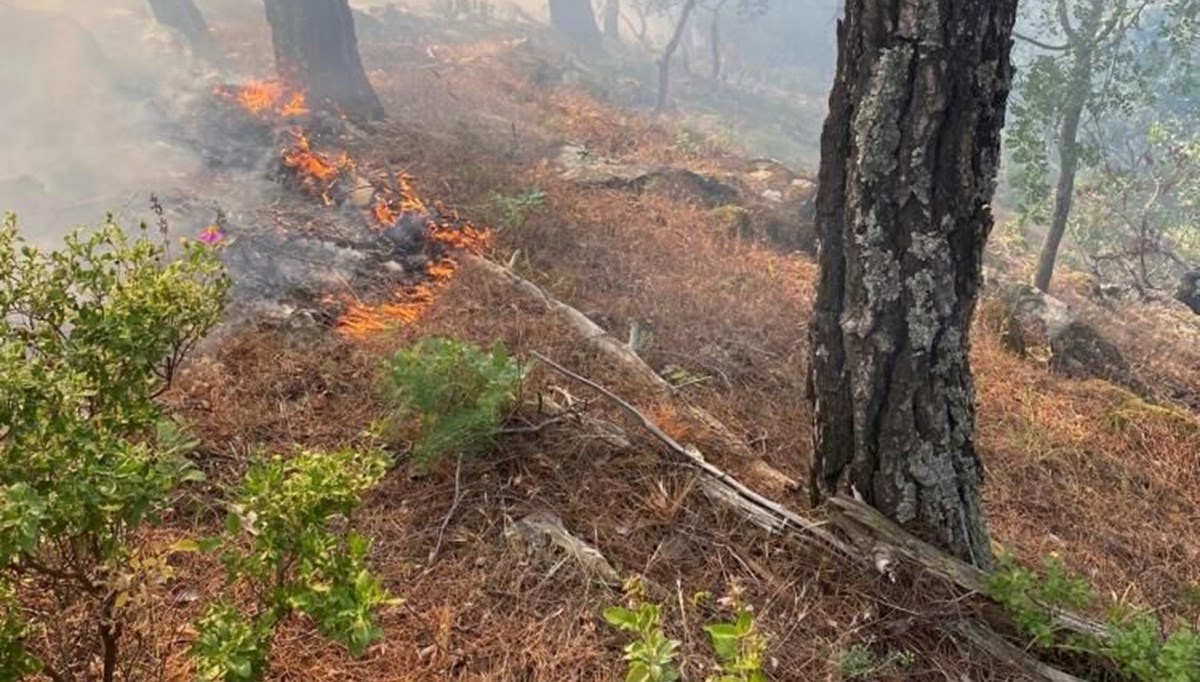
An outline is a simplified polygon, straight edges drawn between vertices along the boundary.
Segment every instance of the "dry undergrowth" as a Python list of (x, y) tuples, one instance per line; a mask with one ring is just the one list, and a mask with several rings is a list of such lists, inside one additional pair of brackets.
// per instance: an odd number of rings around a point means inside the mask
[[(717, 615), (712, 606), (693, 607), (691, 596), (742, 582), (772, 637), (772, 673), (775, 680), (839, 679), (838, 655), (854, 644), (914, 653), (917, 661), (894, 679), (1013, 679), (1011, 674), (944, 635), (937, 623), (968, 606), (948, 598), (942, 588), (905, 578), (893, 584), (756, 530), (703, 496), (691, 473), (630, 427), (631, 447), (614, 447), (583, 425), (569, 424), (503, 440), (495, 452), (481, 460), (443, 463), (427, 477), (411, 480), (398, 470), (380, 487), (356, 523), (376, 541), (375, 566), (404, 604), (384, 614), (385, 638), (364, 660), (354, 662), (316, 636), (309, 623), (293, 622), (281, 634), (274, 660), (276, 680), (618, 680), (622, 639), (601, 624), (598, 611), (621, 596), (584, 578), (572, 565), (513, 551), (504, 540), (505, 524), (535, 510), (551, 510), (625, 572), (644, 574), (664, 610), (668, 633), (684, 641), (685, 672), (701, 680), (710, 657), (698, 626)], [(487, 217), (493, 195), (536, 185), (547, 193), (548, 206), (498, 237), (496, 258), (514, 258), (517, 270), (622, 338), (634, 320), (652, 333), (642, 356), (657, 369), (680, 368), (692, 382), (683, 395), (718, 416), (770, 463), (802, 481), (806, 478), (809, 416), (804, 398), (805, 326), (816, 271), (813, 262), (723, 235), (704, 211), (678, 201), (614, 190), (583, 191), (560, 181), (543, 159), (565, 138), (626, 159), (720, 167), (723, 157), (689, 158), (673, 148), (668, 128), (641, 117), (620, 114), (575, 89), (537, 86), (530, 78), (537, 57), (503, 37), (483, 45), (441, 45), (436, 67), (372, 73), (397, 119), (364, 146), (417, 176), (423, 193), (462, 206), (468, 215)], [(987, 326), (979, 326), (974, 358), (979, 390), (979, 443), (988, 468), (987, 503), (996, 540), (1028, 561), (1055, 552), (1106, 591), (1192, 619), (1200, 617), (1197, 477), (1200, 430), (1195, 413), (1151, 405), (1106, 383), (1064, 380), (1002, 351)], [(501, 339), (519, 355), (538, 350), (640, 402), (637, 383), (585, 348), (538, 304), (466, 268), (419, 325), (358, 345), (325, 331), (233, 330), (192, 367), (170, 398), (203, 439), (204, 464), (218, 481), (257, 449), (323, 448), (364, 442), (363, 432), (383, 410), (374, 393), (377, 364), (388, 351), (421, 335), (448, 335), (482, 343)], [(173, 679), (186, 679), (187, 622), (195, 607), (161, 611), (152, 637)], [(595, 396), (542, 368), (529, 379), (527, 398), (557, 386), (590, 403), (588, 415), (629, 426)], [(1200, 372), (1180, 351), (1134, 359), (1195, 392)], [(178, 583), (202, 598), (220, 584), (216, 568), (192, 559), (180, 566)], [(365, 44), (367, 63), (427, 55), (418, 45)], [(202, 509), (172, 520), (176, 527), (212, 522)], [(541, 415), (527, 404), (519, 418), (535, 424)], [(706, 453), (736, 473), (744, 463)], [(670, 410), (641, 405), (669, 423)], [(803, 492), (782, 501), (802, 507)]]

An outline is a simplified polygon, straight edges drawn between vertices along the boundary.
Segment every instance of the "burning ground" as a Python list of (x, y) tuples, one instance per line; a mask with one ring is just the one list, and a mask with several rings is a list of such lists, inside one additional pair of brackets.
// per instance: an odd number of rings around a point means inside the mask
[[(771, 211), (777, 200), (802, 217), (811, 183), (803, 176), (708, 143), (681, 145), (675, 130), (621, 110), (560, 69), (567, 61), (543, 35), (529, 29), (453, 30), (413, 17), (382, 14), (364, 40), (363, 55), (392, 121), (366, 128), (310, 112), (303, 95), (271, 82), (218, 84), (190, 124), (206, 164), (191, 191), (163, 197), (167, 215), (210, 240), (223, 241), (236, 288), (233, 317), (167, 396), (202, 440), (201, 463), (214, 482), (234, 476), (253, 451), (365, 445), (370, 426), (387, 412), (377, 390), (382, 357), (422, 336), (451, 336), (486, 345), (502, 339), (515, 354), (543, 353), (629, 398), (679, 441), (695, 443), (709, 458), (772, 499), (803, 509), (809, 435), (804, 389), (806, 324), (816, 272), (811, 256), (779, 245)], [(386, 637), (362, 660), (351, 660), (298, 618), (277, 639), (273, 677), (282, 680), (619, 680), (622, 639), (598, 619), (603, 608), (622, 595), (555, 552), (531, 551), (512, 542), (514, 523), (534, 512), (552, 512), (577, 537), (595, 545), (623, 575), (643, 574), (671, 635), (683, 641), (684, 674), (701, 680), (712, 663), (699, 625), (722, 615), (718, 604), (691, 598), (740, 588), (772, 638), (769, 671), (778, 680), (840, 679), (846, 654), (858, 647), (910, 656), (911, 664), (878, 672), (870, 679), (1007, 680), (1017, 677), (941, 626), (980, 606), (929, 580), (902, 573), (895, 582), (839, 561), (821, 550), (760, 529), (704, 494), (695, 473), (591, 391), (539, 365), (522, 389), (524, 402), (495, 451), (481, 458), (441, 463), (425, 477), (407, 477), (401, 467), (386, 480), (354, 523), (375, 541), (374, 565), (390, 590), (406, 601), (382, 614)], [(984, 314), (974, 356), (980, 391), (980, 443), (988, 470), (988, 508), (996, 540), (1028, 561), (1056, 552), (1103, 590), (1196, 622), (1200, 548), (1196, 514), (1200, 423), (1182, 399), (1136, 395), (1104, 381), (1058, 377), (1034, 360), (1006, 353)], [(188, 679), (189, 624), (220, 585), (220, 570), (197, 557), (183, 557), (169, 591), (137, 626), (168, 679)], [(1160, 353), (1123, 345), (1144, 382), (1194, 398), (1200, 383), (1193, 355), (1200, 329), (1172, 313), (1140, 310), (1137, 317), (1161, 343)], [(494, 275), (478, 257), (501, 263), (623, 340), (633, 324), (644, 329), (641, 357), (679, 387), (669, 394), (598, 351), (539, 298)], [(204, 499), (182, 501), (166, 530), (145, 539), (149, 546), (166, 546), (183, 530), (216, 522)], [(563, 166), (563, 146), (587, 150), (587, 175)], [(688, 416), (697, 407), (729, 427), (723, 435), (700, 427)], [(543, 196), (517, 214), (506, 201), (535, 189)], [(550, 400), (574, 406), (570, 417), (548, 425)], [(1080, 298), (1078, 305), (1103, 320), (1101, 307)], [(1107, 322), (1117, 341), (1134, 332)]]

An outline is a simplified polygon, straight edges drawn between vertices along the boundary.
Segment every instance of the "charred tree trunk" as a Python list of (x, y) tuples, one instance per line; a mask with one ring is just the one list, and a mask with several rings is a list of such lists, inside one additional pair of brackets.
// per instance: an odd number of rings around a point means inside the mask
[(318, 107), (326, 107), (359, 119), (372, 120), (384, 117), (383, 108), (364, 71), (360, 57), (352, 14), (347, 0), (266, 0), (266, 15), (271, 28), (277, 70), (281, 79), (307, 89), (310, 103)]
[(814, 501), (848, 489), (916, 535), (981, 567), (993, 563), (981, 502), (982, 466), (974, 444), (975, 412), (969, 357), (969, 331), (981, 279), (982, 252), (994, 220), (990, 212), (1011, 75), (1010, 50), (1017, 0), (850, 0), (839, 28), (839, 64), (823, 135), (817, 211), (821, 273), (811, 330), (809, 391), (814, 410), (814, 458), (811, 483)]
[(588, 49), (598, 49), (601, 45), (602, 39), (592, 7), (591, 0), (549, 0), (550, 21), (553, 28), (560, 32), (575, 44)]
[(620, 41), (620, 34), (619, 27), (621, 12), (620, 0), (607, 0), (604, 10), (603, 30), (604, 34), (612, 40), (616, 41)]
[(655, 113), (661, 113), (665, 111), (668, 103), (671, 60), (684, 35), (688, 20), (697, 3), (697, 0), (685, 0), (680, 17), (673, 34), (658, 61), (658, 87)]
[(149, 0), (149, 4), (155, 20), (160, 24), (181, 33), (196, 52), (211, 53), (212, 49), (212, 44), (208, 26), (202, 14), (192, 0)]

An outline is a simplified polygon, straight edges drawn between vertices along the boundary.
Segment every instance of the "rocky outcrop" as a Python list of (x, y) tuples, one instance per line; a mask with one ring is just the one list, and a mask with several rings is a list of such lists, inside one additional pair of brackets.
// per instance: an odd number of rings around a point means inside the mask
[(1185, 305), (1195, 314), (1200, 315), (1200, 270), (1193, 270), (1184, 274), (1181, 278), (1180, 283), (1175, 295), (1176, 299)]
[(771, 159), (756, 159), (746, 163), (740, 175), (746, 188), (744, 205), (749, 214), (750, 236), (762, 239), (782, 248), (816, 254), (815, 210), (816, 182), (796, 172), (786, 165)]
[(1044, 359), (1052, 371), (1074, 378), (1093, 378), (1104, 379), (1141, 393), (1146, 389), (1135, 376), (1129, 363), (1119, 348), (1092, 326), (1079, 319), (1065, 303), (1026, 284), (1008, 284), (1000, 287), (999, 296), (1007, 312), (1001, 335), (1006, 347), (1019, 354)]
[(585, 147), (569, 145), (561, 148), (558, 160), (562, 179), (578, 186), (622, 189), (660, 195), (712, 209), (717, 226), (743, 238), (760, 240), (788, 250), (799, 250), (815, 254), (814, 204), (816, 184), (776, 160), (756, 159), (718, 173), (704, 172), (679, 167), (620, 162), (591, 154)]
[(562, 179), (580, 186), (631, 190), (639, 193), (644, 192), (665, 195), (677, 200), (695, 202), (707, 207), (712, 208), (736, 201), (740, 194), (737, 188), (727, 183), (716, 175), (698, 172), (684, 168), (631, 163), (624, 163), (592, 154), (584, 147), (569, 145), (562, 148), (558, 161), (563, 170), (560, 175)]

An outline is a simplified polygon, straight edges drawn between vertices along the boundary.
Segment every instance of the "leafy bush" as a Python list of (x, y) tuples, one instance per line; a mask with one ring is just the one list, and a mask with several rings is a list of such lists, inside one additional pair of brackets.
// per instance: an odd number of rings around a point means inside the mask
[(680, 674), (674, 662), (680, 645), (679, 641), (667, 638), (660, 625), (660, 606), (656, 604), (639, 603), (630, 608), (615, 606), (604, 609), (603, 616), (606, 622), (617, 629), (633, 633), (638, 637), (624, 648), (624, 659), (628, 664), (625, 682), (674, 682), (680, 679)]
[(224, 537), (204, 542), (205, 549), (218, 549), (228, 571), (231, 595), (241, 583), (249, 585), (258, 597), (253, 614), (245, 614), (226, 599), (212, 606), (197, 625), (200, 635), (193, 648), (199, 677), (206, 682), (254, 682), (264, 676), (275, 626), (294, 611), (309, 615), (323, 634), (347, 647), (351, 654), (358, 657), (383, 634), (374, 617), (379, 607), (393, 602), (378, 579), (365, 567), (371, 544), (363, 537), (344, 530), (344, 520), (359, 506), (363, 496), (387, 471), (387, 459), (379, 453), (364, 454), (347, 451), (329, 454), (305, 453), (289, 459), (277, 457), (257, 463), (248, 473), (230, 508)]
[[(1182, 625), (1165, 638), (1157, 618), (1143, 610), (1114, 608), (1108, 620), (1109, 637), (1103, 641), (1092, 636), (1075, 635), (1064, 645), (1074, 650), (1081, 650), (1109, 659), (1133, 679), (1145, 682), (1200, 682), (1200, 636), (1191, 628)], [(1054, 626), (1055, 610), (1084, 608), (1093, 602), (1092, 590), (1083, 578), (1069, 573), (1058, 560), (1049, 560), (1041, 573), (1016, 565), (1010, 558), (1003, 558), (1001, 570), (989, 579), (989, 594), (1007, 609), (1014, 621), (1042, 647), (1060, 646)]]
[(709, 682), (766, 682), (767, 678), (762, 669), (764, 662), (768, 643), (767, 639), (757, 627), (755, 616), (752, 611), (738, 603), (736, 619), (731, 622), (720, 622), (707, 625), (704, 629), (709, 635), (720, 665), (720, 675), (709, 678)]
[(503, 344), (496, 343), (489, 352), (456, 340), (429, 338), (395, 354), (386, 367), (386, 381), (396, 409), (388, 424), (393, 433), (410, 433), (413, 437), (413, 458), (418, 468), (424, 468), (437, 459), (452, 453), (467, 455), (477, 454), (487, 447), (508, 413), (527, 369), (509, 356)]
[(991, 576), (988, 587), (991, 596), (1004, 606), (1017, 625), (1041, 646), (1050, 646), (1054, 641), (1056, 631), (1047, 606), (1068, 609), (1078, 609), (1086, 607), (1093, 599), (1090, 585), (1081, 577), (1072, 575), (1057, 557), (1048, 558), (1044, 564), (1044, 574), (1040, 575), (1015, 563), (1011, 557), (1003, 556), (1001, 560), (1001, 569)]
[[(219, 319), (228, 285), (216, 253), (204, 245), (185, 242), (181, 257), (168, 261), (166, 245), (150, 239), (144, 229), (132, 236), (111, 220), (90, 235), (71, 234), (60, 250), (46, 253), (24, 242), (11, 214), (0, 228), (0, 368), (0, 593), (9, 594), (18, 579), (34, 578), (64, 603), (86, 606), (105, 661), (104, 678), (113, 676), (129, 585), (142, 584), (161, 563), (134, 560), (133, 537), (144, 524), (153, 523), (167, 510), (171, 493), (182, 483), (200, 477), (185, 457), (184, 441), (164, 442), (163, 413), (155, 398), (169, 383), (183, 358)], [(20, 646), (23, 628), (11, 607), (0, 625), (0, 656), (6, 664), (3, 679), (17, 679), (37, 666), (53, 676), (66, 661), (34, 661)], [(77, 642), (78, 632), (60, 632), (58, 623), (38, 623), (62, 642)]]

